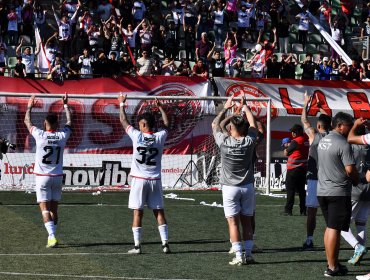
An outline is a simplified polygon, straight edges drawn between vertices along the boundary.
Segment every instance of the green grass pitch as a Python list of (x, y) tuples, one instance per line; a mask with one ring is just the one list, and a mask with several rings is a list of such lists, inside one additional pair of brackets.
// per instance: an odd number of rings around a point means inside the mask
[[(195, 201), (165, 199), (166, 213), (169, 226), (170, 243), (172, 254), (162, 254), (159, 235), (153, 214), (146, 209), (144, 216), (142, 255), (127, 255), (127, 250), (132, 248), (132, 236), (131, 227), (132, 213), (127, 207), (128, 193), (104, 193), (96, 197), (89, 193), (64, 193), (60, 207), (60, 222), (58, 229), (59, 248), (45, 249), (47, 237), (35, 199), (35, 195), (21, 192), (0, 192), (0, 279), (164, 279), (324, 279), (323, 273), (326, 265), (323, 241), (324, 222), (320, 212), (315, 235), (315, 252), (301, 252), (300, 248), (305, 238), (305, 217), (298, 215), (299, 211), (297, 207), (292, 217), (281, 216), (285, 199), (257, 196), (256, 232), (257, 236), (256, 243), (264, 252), (255, 254), (257, 264), (233, 267), (228, 264), (232, 257), (227, 253), (230, 246), (226, 222), (222, 208), (209, 207), (200, 205), (200, 201), (222, 203), (221, 192), (215, 191), (181, 191), (175, 193), (184, 198), (194, 198)], [(349, 266), (349, 275), (340, 279), (355, 279), (355, 275), (370, 273), (370, 260), (366, 255), (360, 266)], [(346, 262), (353, 252), (343, 241), (340, 256), (342, 264)]]

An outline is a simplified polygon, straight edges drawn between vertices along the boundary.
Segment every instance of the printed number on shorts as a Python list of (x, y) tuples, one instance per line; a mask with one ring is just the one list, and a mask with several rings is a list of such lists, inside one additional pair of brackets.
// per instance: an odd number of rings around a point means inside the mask
[(141, 155), (141, 159), (136, 159), (137, 162), (141, 164), (147, 164), (145, 165), (155, 166), (156, 164), (155, 158), (158, 154), (158, 150), (157, 148), (137, 147), (137, 150), (140, 155)]
[[(47, 153), (43, 156), (42, 163), (47, 164), (58, 164), (60, 159), (60, 157), (61, 147), (45, 146), (44, 149), (44, 151)], [(53, 157), (54, 153), (57, 153), (55, 162), (53, 162)]]

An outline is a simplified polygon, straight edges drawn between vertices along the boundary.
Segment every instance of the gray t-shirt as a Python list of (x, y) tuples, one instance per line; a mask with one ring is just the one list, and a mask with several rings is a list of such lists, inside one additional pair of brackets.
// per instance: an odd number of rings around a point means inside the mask
[(346, 173), (345, 166), (354, 165), (355, 161), (351, 147), (346, 138), (337, 132), (333, 130), (319, 142), (318, 149), (318, 181), (317, 196), (351, 196), (352, 183)]
[(253, 163), (254, 151), (257, 135), (253, 130), (249, 130), (248, 135), (240, 139), (236, 139), (220, 132), (215, 132), (214, 136), (216, 143), (220, 148), (221, 158), (221, 176), (220, 180), (221, 184), (229, 186), (239, 186), (248, 184), (254, 182), (254, 165)]
[(317, 148), (320, 140), (328, 134), (326, 133), (320, 133), (316, 132), (313, 141), (310, 146), (309, 149), (308, 167), (307, 174), (307, 179), (314, 180), (318, 180), (317, 174), (318, 172), (318, 168), (317, 170), (318, 164), (317, 165), (318, 160), (318, 157)]
[(351, 199), (355, 201), (363, 200), (370, 201), (370, 184), (366, 180), (366, 173), (370, 166), (370, 147), (367, 145), (360, 145), (352, 144), (351, 146), (355, 160), (356, 164), (356, 169), (358, 170), (360, 182), (357, 186), (352, 186), (352, 192)]

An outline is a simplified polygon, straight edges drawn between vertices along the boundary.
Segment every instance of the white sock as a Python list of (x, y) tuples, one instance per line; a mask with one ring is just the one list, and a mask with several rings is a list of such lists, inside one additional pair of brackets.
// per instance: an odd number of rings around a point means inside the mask
[(350, 246), (354, 248), (358, 242), (358, 241), (354, 236), (350, 228), (348, 232), (342, 231), (341, 232), (341, 236), (348, 242)]
[(252, 249), (254, 244), (253, 240), (246, 240), (245, 242), (244, 240), (244, 244), (245, 252), (246, 256), (252, 256)]
[(360, 244), (365, 246), (366, 242), (366, 225), (356, 225), (357, 233), (357, 239)]
[(49, 222), (44, 223), (44, 225), (48, 233), (49, 237), (55, 237), (55, 226), (53, 221), (49, 221)]
[(135, 246), (140, 246), (141, 240), (141, 229), (143, 228), (139, 227), (132, 227), (132, 229), (134, 240)]
[(242, 256), (242, 247), (241, 242), (233, 242), (232, 244), (232, 248), (233, 248), (236, 254), (237, 259), (238, 258), (241, 258)]
[(161, 240), (163, 245), (167, 243), (168, 241), (168, 226), (167, 224), (163, 224), (163, 225), (158, 226), (158, 229), (160, 234)]

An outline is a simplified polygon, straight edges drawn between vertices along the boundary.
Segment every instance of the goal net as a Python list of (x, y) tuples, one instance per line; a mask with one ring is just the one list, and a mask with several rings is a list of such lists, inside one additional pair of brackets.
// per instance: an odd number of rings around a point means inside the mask
[[(129, 175), (132, 158), (132, 142), (122, 127), (119, 118), (119, 106), (116, 95), (93, 96), (71, 95), (69, 99), (69, 106), (72, 112), (72, 124), (73, 132), (64, 150), (63, 177), (64, 190), (124, 190), (129, 189), (131, 179)], [(217, 107), (211, 98), (196, 98), (187, 96), (182, 92), (181, 96), (174, 92), (169, 96), (158, 96), (169, 118), (169, 131), (162, 160), (162, 183), (164, 188), (171, 189), (216, 189), (220, 188), (219, 181), (220, 155), (212, 134), (211, 124), (221, 105)], [(33, 191), (35, 186), (35, 179), (33, 173), (35, 162), (35, 141), (28, 131), (24, 123), (24, 118), (29, 97), (25, 95), (18, 96), (0, 95), (1, 104), (0, 111), (2, 121), (0, 125), (0, 137), (7, 139), (17, 146), (15, 150), (9, 149), (7, 153), (2, 155), (1, 168), (0, 190), (20, 190)], [(36, 127), (43, 128), (44, 119), (48, 112), (56, 112), (59, 117), (60, 127), (64, 126), (66, 120), (62, 101), (59, 95), (38, 95), (36, 104), (32, 111), (32, 122)], [(156, 127), (161, 127), (163, 122), (161, 115), (155, 104), (154, 97), (128, 97), (126, 109), (130, 123), (137, 128), (137, 116), (145, 112), (152, 112), (156, 118)], [(264, 180), (257, 178), (266, 176), (266, 140), (257, 147), (258, 158), (255, 167), (255, 172), (257, 185), (262, 187)], [(253, 106), (265, 106), (266, 102), (255, 100)]]

